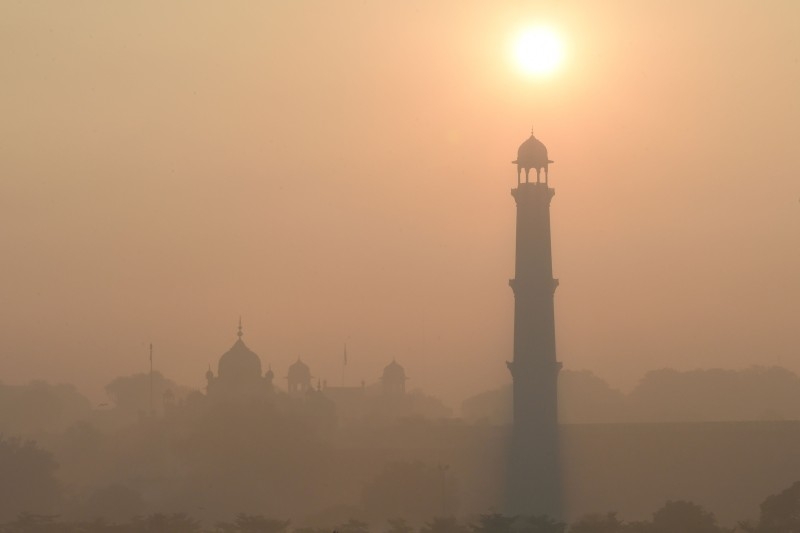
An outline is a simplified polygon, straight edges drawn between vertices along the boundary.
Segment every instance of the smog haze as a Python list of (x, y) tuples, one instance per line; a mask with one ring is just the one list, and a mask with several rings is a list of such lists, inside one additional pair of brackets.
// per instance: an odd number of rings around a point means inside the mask
[[(556, 301), (558, 356), (568, 369), (589, 369), (617, 387), (630, 390), (647, 370), (780, 365), (798, 373), (800, 260), (800, 103), (800, 38), (796, 30), (800, 7), (793, 2), (613, 3), (132, 2), (8, 2), (0, 5), (2, 84), (0, 88), (0, 245), (4, 251), (0, 375), (7, 384), (39, 379), (73, 383), (92, 398), (103, 398), (103, 387), (117, 375), (147, 371), (147, 343), (154, 343), (157, 369), (183, 385), (201, 389), (205, 370), (230, 346), (240, 314), (249, 346), (284, 379), (286, 367), (301, 356), (319, 378), (339, 383), (344, 342), (350, 355), (344, 383), (373, 382), (393, 357), (409, 372), (409, 385), (435, 394), (454, 406), (470, 395), (508, 383), (513, 321), (514, 205), (508, 191), (515, 185), (514, 151), (532, 128), (550, 150), (554, 276), (561, 279)], [(514, 68), (510, 41), (527, 25), (541, 22), (557, 29), (564, 44), (563, 65), (549, 77), (528, 77)]]

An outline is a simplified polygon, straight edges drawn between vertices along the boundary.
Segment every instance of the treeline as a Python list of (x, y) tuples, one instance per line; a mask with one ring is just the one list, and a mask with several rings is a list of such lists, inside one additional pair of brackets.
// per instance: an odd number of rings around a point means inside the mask
[(290, 520), (269, 518), (259, 515), (240, 514), (231, 522), (220, 522), (210, 527), (204, 526), (197, 520), (183, 513), (166, 514), (158, 513), (143, 517), (137, 517), (126, 523), (112, 523), (102, 520), (76, 522), (62, 521), (57, 516), (47, 515), (23, 514), (13, 521), (0, 526), (0, 533), (653, 533), (795, 533), (800, 531), (800, 481), (782, 492), (768, 497), (762, 504), (759, 520), (753, 523), (743, 522), (731, 527), (718, 525), (713, 514), (696, 504), (685, 501), (670, 501), (653, 513), (651, 520), (625, 522), (614, 513), (587, 515), (568, 525), (545, 516), (508, 516), (497, 513), (482, 514), (470, 521), (461, 521), (454, 517), (435, 517), (417, 529), (401, 518), (391, 519), (382, 525), (372, 526), (356, 518), (332, 527), (292, 527)]
[[(782, 367), (753, 367), (744, 370), (706, 369), (683, 371), (664, 369), (648, 372), (633, 390), (627, 394), (610, 386), (607, 382), (590, 372), (563, 370), (559, 378), (559, 416), (562, 423), (617, 423), (793, 420), (800, 419), (800, 376)], [(467, 420), (503, 424), (511, 421), (511, 392), (510, 385), (476, 395), (462, 402), (462, 414)]]
[[(41, 440), (42, 435), (62, 432), (80, 422), (90, 422), (100, 427), (113, 428), (135, 423), (141, 415), (150, 409), (150, 375), (137, 374), (130, 376), (120, 376), (111, 381), (105, 388), (109, 400), (95, 406), (71, 384), (53, 384), (38, 380), (22, 385), (0, 384), (0, 434), (34, 436)], [(182, 400), (193, 391), (172, 381), (155, 371), (152, 377), (153, 395), (156, 400), (155, 407), (159, 413), (163, 413), (163, 396), (168, 393)]]
[[(200, 391), (179, 384), (155, 370), (152, 375), (144, 373), (116, 377), (104, 387), (108, 399), (94, 405), (71, 384), (53, 384), (38, 380), (22, 385), (0, 384), (0, 434), (19, 435), (42, 441), (54, 433), (61, 433), (79, 423), (88, 423), (107, 431), (126, 427), (152, 416), (163, 416), (176, 407), (187, 406), (191, 408), (205, 402), (207, 396)], [(369, 419), (373, 422), (405, 417), (417, 417), (433, 419), (450, 418), (453, 411), (438, 398), (416, 390), (405, 395), (402, 403), (387, 403), (380, 394), (372, 394), (359, 406), (349, 405), (350, 410), (336, 411), (335, 416), (345, 419)], [(278, 387), (275, 395), (279, 402), (285, 399), (286, 393)], [(364, 389), (374, 392), (374, 385)]]
[[(562, 423), (674, 422), (800, 420), (800, 376), (782, 367), (753, 367), (744, 370), (704, 369), (685, 371), (662, 369), (648, 372), (631, 392), (623, 393), (589, 371), (563, 370), (559, 379), (559, 416)], [(82, 420), (102, 428), (116, 428), (134, 423), (150, 410), (150, 376), (143, 374), (115, 378), (106, 388), (109, 400), (94, 406), (72, 385), (35, 381), (25, 385), (0, 384), (0, 434), (34, 436), (41, 441), (48, 433), (61, 432)], [(467, 421), (506, 424), (511, 422), (511, 392), (510, 385), (475, 395), (462, 403), (462, 415)], [(180, 402), (197, 400), (203, 396), (155, 372), (153, 378), (154, 409), (163, 415), (166, 394)]]

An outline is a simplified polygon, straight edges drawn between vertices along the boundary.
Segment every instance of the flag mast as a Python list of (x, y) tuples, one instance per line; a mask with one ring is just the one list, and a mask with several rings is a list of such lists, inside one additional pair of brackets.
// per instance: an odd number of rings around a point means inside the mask
[(150, 367), (149, 376), (149, 394), (150, 412), (151, 416), (154, 415), (153, 385), (153, 345), (151, 342), (149, 345), (149, 363)]
[(342, 377), (342, 387), (344, 387), (345, 381), (345, 368), (347, 364), (347, 345), (345, 341), (344, 346), (343, 356)]

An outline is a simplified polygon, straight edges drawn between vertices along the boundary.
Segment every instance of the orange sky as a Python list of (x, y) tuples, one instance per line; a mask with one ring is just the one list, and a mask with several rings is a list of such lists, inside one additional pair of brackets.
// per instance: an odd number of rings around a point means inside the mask
[[(374, 381), (393, 356), (406, 367), (411, 383), (456, 405), (464, 396), (510, 381), (504, 361), (511, 358), (513, 261), (515, 154), (532, 125), (556, 162), (551, 168), (554, 270), (561, 283), (556, 296), (559, 357), (569, 369), (590, 369), (619, 387), (630, 387), (647, 369), (780, 364), (800, 373), (800, 282), (800, 5), (796, 2), (366, 2), (8, 2), (0, 3), (0, 246), (3, 252), (0, 288), (0, 380), (12, 384), (36, 378), (74, 383), (95, 397), (112, 377), (147, 369), (146, 343), (155, 342), (157, 367), (178, 382), (202, 387), (205, 368), (234, 342), (237, 317), (244, 315), (245, 340), (282, 378), (289, 363), (300, 354), (317, 376), (339, 383), (342, 343), (348, 338), (347, 382)], [(556, 76), (539, 80), (521, 76), (509, 62), (511, 36), (530, 24), (554, 26), (565, 39), (567, 62)]]

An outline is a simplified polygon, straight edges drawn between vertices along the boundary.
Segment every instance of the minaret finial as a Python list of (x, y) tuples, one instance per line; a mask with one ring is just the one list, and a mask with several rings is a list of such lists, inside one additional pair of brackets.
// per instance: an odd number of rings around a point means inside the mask
[(240, 339), (243, 335), (241, 314), (239, 318), (237, 337), (238, 336)]

